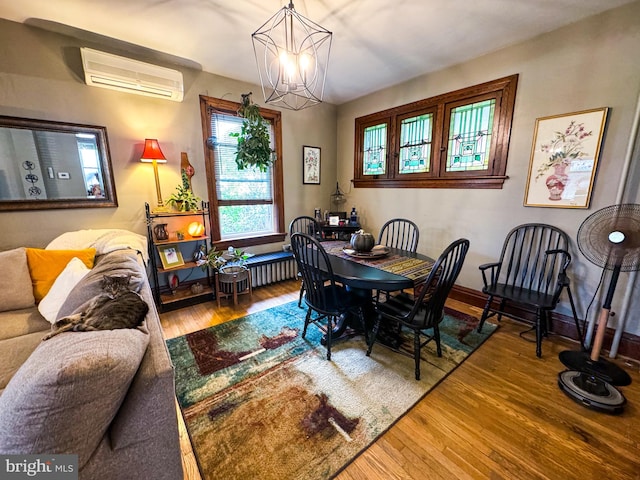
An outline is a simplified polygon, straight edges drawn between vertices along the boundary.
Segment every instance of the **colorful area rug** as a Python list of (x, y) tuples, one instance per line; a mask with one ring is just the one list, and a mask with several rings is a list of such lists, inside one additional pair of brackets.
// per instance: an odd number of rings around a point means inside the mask
[(370, 357), (365, 356), (366, 346), (362, 336), (339, 339), (332, 345), (332, 361), (326, 361), (326, 349), (320, 344), (321, 332), (313, 326), (309, 327), (306, 340), (301, 338), (305, 310), (297, 307), (296, 301), (227, 323), (166, 341), (176, 369), (176, 386), (177, 396), (203, 479), (209, 480), (290, 479), (316, 480), (332, 478), (455, 368), (496, 329), (494, 325), (487, 324), (480, 335), (476, 331), (477, 319), (449, 309), (441, 327), (443, 356), (438, 359), (433, 342), (423, 349), (422, 380), (414, 380), (413, 360), (376, 343)]

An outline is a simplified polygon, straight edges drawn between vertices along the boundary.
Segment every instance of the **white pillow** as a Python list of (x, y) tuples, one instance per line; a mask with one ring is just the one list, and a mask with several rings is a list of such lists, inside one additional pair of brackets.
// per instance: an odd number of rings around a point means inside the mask
[(42, 299), (38, 305), (38, 309), (41, 315), (52, 324), (55, 323), (58, 312), (66, 300), (71, 291), (90, 270), (86, 266), (78, 257), (74, 257), (69, 262), (64, 269), (56, 279), (46, 296)]

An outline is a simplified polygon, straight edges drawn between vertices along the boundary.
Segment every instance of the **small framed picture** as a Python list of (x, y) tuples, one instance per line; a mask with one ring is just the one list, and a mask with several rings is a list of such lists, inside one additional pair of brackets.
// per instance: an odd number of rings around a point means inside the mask
[(176, 244), (168, 244), (166, 245), (159, 245), (157, 246), (162, 265), (164, 269), (169, 269), (185, 265), (181, 252)]
[(303, 184), (320, 184), (321, 147), (303, 146)]

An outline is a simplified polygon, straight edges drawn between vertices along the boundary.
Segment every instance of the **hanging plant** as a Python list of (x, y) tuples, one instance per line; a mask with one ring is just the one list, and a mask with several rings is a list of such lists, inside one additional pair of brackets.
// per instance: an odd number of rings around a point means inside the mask
[(271, 148), (268, 127), (268, 122), (264, 119), (260, 113), (259, 106), (251, 101), (251, 92), (247, 94), (242, 94), (242, 104), (238, 111), (240, 117), (244, 118), (240, 133), (231, 133), (230, 135), (237, 138), (237, 148), (235, 161), (239, 170), (251, 168), (257, 168), (262, 172), (266, 172), (268, 168), (272, 165), (275, 159), (275, 153)]

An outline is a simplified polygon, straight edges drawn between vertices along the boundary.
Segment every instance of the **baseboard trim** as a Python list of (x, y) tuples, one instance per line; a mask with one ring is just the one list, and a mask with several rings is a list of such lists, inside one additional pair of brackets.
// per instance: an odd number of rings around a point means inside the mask
[[(551, 323), (550, 330), (554, 333), (577, 341), (578, 337), (574, 322), (573, 317), (553, 312), (551, 316)], [(455, 285), (449, 295), (452, 299), (460, 301), (479, 308), (484, 308), (487, 297), (482, 292), (462, 286)], [(640, 361), (640, 337), (626, 332), (622, 334), (618, 350), (618, 355)], [(536, 316), (531, 312), (513, 305), (507, 308), (507, 312), (515, 316), (534, 322)], [(615, 333), (614, 329), (607, 328), (603, 345), (611, 345)], [(603, 354), (609, 351), (603, 349)], [(499, 306), (496, 301), (494, 307)]]

